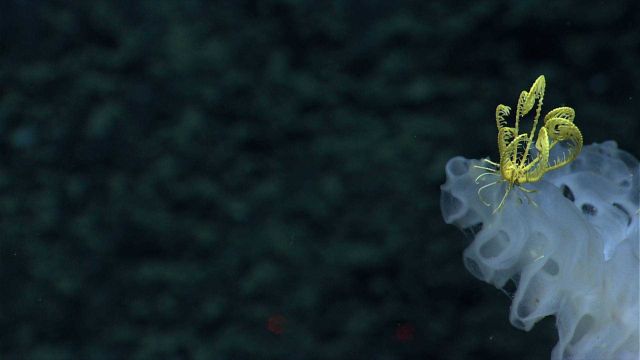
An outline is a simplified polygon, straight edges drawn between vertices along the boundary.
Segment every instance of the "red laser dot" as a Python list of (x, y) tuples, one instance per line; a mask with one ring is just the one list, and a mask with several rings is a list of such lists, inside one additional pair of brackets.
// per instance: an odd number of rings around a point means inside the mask
[(268, 318), (267, 325), (267, 330), (272, 333), (278, 335), (282, 334), (284, 331), (285, 327), (286, 319), (284, 316), (280, 315), (273, 315)]
[(401, 323), (397, 325), (395, 332), (395, 339), (400, 342), (409, 342), (413, 340), (415, 333), (415, 327), (412, 325), (408, 323)]

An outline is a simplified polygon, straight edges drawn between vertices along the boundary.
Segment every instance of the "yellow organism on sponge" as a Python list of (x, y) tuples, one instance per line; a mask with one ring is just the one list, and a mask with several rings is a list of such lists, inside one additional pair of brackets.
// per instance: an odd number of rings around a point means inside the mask
[[(481, 196), (481, 190), (498, 183), (506, 182), (507, 186), (503, 197), (493, 213), (500, 210), (511, 190), (516, 186), (525, 192), (525, 196), (533, 202), (526, 194), (534, 191), (523, 187), (522, 184), (537, 182), (549, 171), (556, 169), (568, 164), (576, 158), (582, 149), (583, 139), (580, 130), (573, 122), (575, 115), (574, 109), (567, 107), (561, 107), (551, 110), (544, 118), (544, 124), (540, 127), (536, 140), (535, 133), (541, 112), (545, 89), (545, 78), (541, 74), (528, 91), (521, 91), (516, 110), (514, 127), (508, 127), (505, 119), (510, 113), (510, 107), (501, 104), (496, 107), (496, 120), (498, 132), (498, 147), (500, 158), (499, 164), (488, 159), (482, 160), (494, 167), (475, 166), (488, 171), (479, 175), (476, 179), (477, 184), (482, 177), (489, 175), (500, 177), (495, 181), (484, 185), (478, 189), (478, 196), (485, 205), (490, 206)], [(519, 122), (525, 116), (535, 107), (537, 101), (532, 128), (529, 133), (520, 133)], [(550, 152), (560, 141), (567, 146), (559, 156), (550, 161)], [(531, 147), (535, 143), (535, 152)]]

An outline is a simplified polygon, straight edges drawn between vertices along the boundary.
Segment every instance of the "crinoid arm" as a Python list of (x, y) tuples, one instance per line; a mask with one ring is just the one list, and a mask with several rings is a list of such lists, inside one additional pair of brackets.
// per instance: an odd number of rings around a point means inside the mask
[(544, 75), (540, 75), (535, 81), (528, 92), (526, 91), (522, 91), (519, 98), (516, 111), (515, 126), (516, 135), (518, 134), (519, 126), (519, 120), (532, 110), (537, 99), (538, 101), (538, 106), (536, 107), (536, 111), (534, 119), (534, 125), (532, 128), (530, 138), (532, 138), (540, 115), (546, 84)]
[(568, 145), (568, 150), (563, 153), (563, 159), (556, 158), (553, 163), (549, 165), (547, 171), (553, 170), (561, 167), (569, 163), (575, 159), (581, 151), (583, 144), (583, 138), (581, 133), (577, 126), (571, 121), (564, 118), (557, 117), (548, 120), (545, 125), (545, 127), (549, 134), (549, 138), (552, 140), (551, 147), (560, 142), (566, 142)]
[(548, 170), (548, 161), (550, 149), (548, 132), (545, 127), (541, 127), (536, 142), (535, 146), (537, 150), (537, 154), (535, 158), (522, 168), (526, 178), (526, 182), (538, 182)]
[(507, 122), (505, 118), (509, 115), (510, 111), (510, 107), (502, 104), (499, 104), (496, 109), (496, 115), (495, 113), (497, 128), (499, 129), (505, 126)]
[(573, 108), (569, 107), (560, 107), (552, 110), (544, 117), (544, 124), (546, 125), (549, 120), (555, 118), (560, 118), (568, 120), (572, 123), (575, 117), (575, 112)]
[(500, 163), (503, 159), (503, 154), (504, 150), (517, 136), (515, 128), (507, 127), (503, 127), (498, 130), (498, 149), (500, 156)]
[(526, 134), (520, 134), (508, 143), (507, 142), (510, 136), (508, 128), (502, 128), (499, 132), (499, 145), (501, 162), (500, 167), (501, 174), (504, 180), (510, 182), (520, 182), (521, 172), (522, 174), (520, 167), (524, 160), (518, 162), (518, 150), (521, 144), (526, 142), (528, 138)]

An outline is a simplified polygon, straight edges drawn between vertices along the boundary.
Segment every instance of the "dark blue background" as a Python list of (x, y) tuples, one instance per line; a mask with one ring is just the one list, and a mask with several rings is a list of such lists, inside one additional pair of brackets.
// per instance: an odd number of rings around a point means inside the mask
[(498, 102), (514, 106), (518, 96), (540, 74), (547, 75), (546, 110), (563, 105), (574, 106), (586, 144), (612, 139), (638, 156), (640, 7), (636, 1), (597, 2), (571, 1), (296, 1), (290, 0), (238, 1), (57, 1), (4, 0), (0, 14), (0, 355), (1, 359), (547, 359), (556, 337), (552, 318), (544, 321), (528, 334), (508, 325), (509, 297), (470, 276), (463, 267), (460, 255), (468, 240), (441, 219), (438, 202), (445, 161), (456, 155), (470, 157), (497, 156), (494, 111)]

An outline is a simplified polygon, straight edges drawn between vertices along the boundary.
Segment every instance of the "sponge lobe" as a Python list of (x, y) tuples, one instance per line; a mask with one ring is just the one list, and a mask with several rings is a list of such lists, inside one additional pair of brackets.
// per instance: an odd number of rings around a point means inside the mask
[[(637, 358), (639, 330), (638, 284), (639, 254), (638, 210), (640, 169), (634, 157), (618, 148), (614, 141), (585, 147), (579, 157), (570, 165), (547, 174), (541, 182), (524, 185), (536, 193), (525, 193), (516, 187), (507, 198), (503, 208), (497, 213), (481, 202), (477, 193), (479, 187), (501, 179), (496, 174), (484, 175), (477, 185), (474, 180), (485, 171), (474, 166), (486, 166), (484, 162), (455, 157), (446, 164), (447, 181), (441, 188), (441, 208), (444, 220), (458, 227), (474, 239), (464, 253), (464, 265), (476, 277), (503, 289), (510, 280), (517, 286), (510, 312), (510, 321), (517, 329), (530, 330), (536, 322), (548, 315), (556, 316), (559, 340), (552, 353), (552, 359), (614, 359)], [(499, 182), (482, 190), (482, 198), (494, 206), (500, 203), (507, 184)]]

